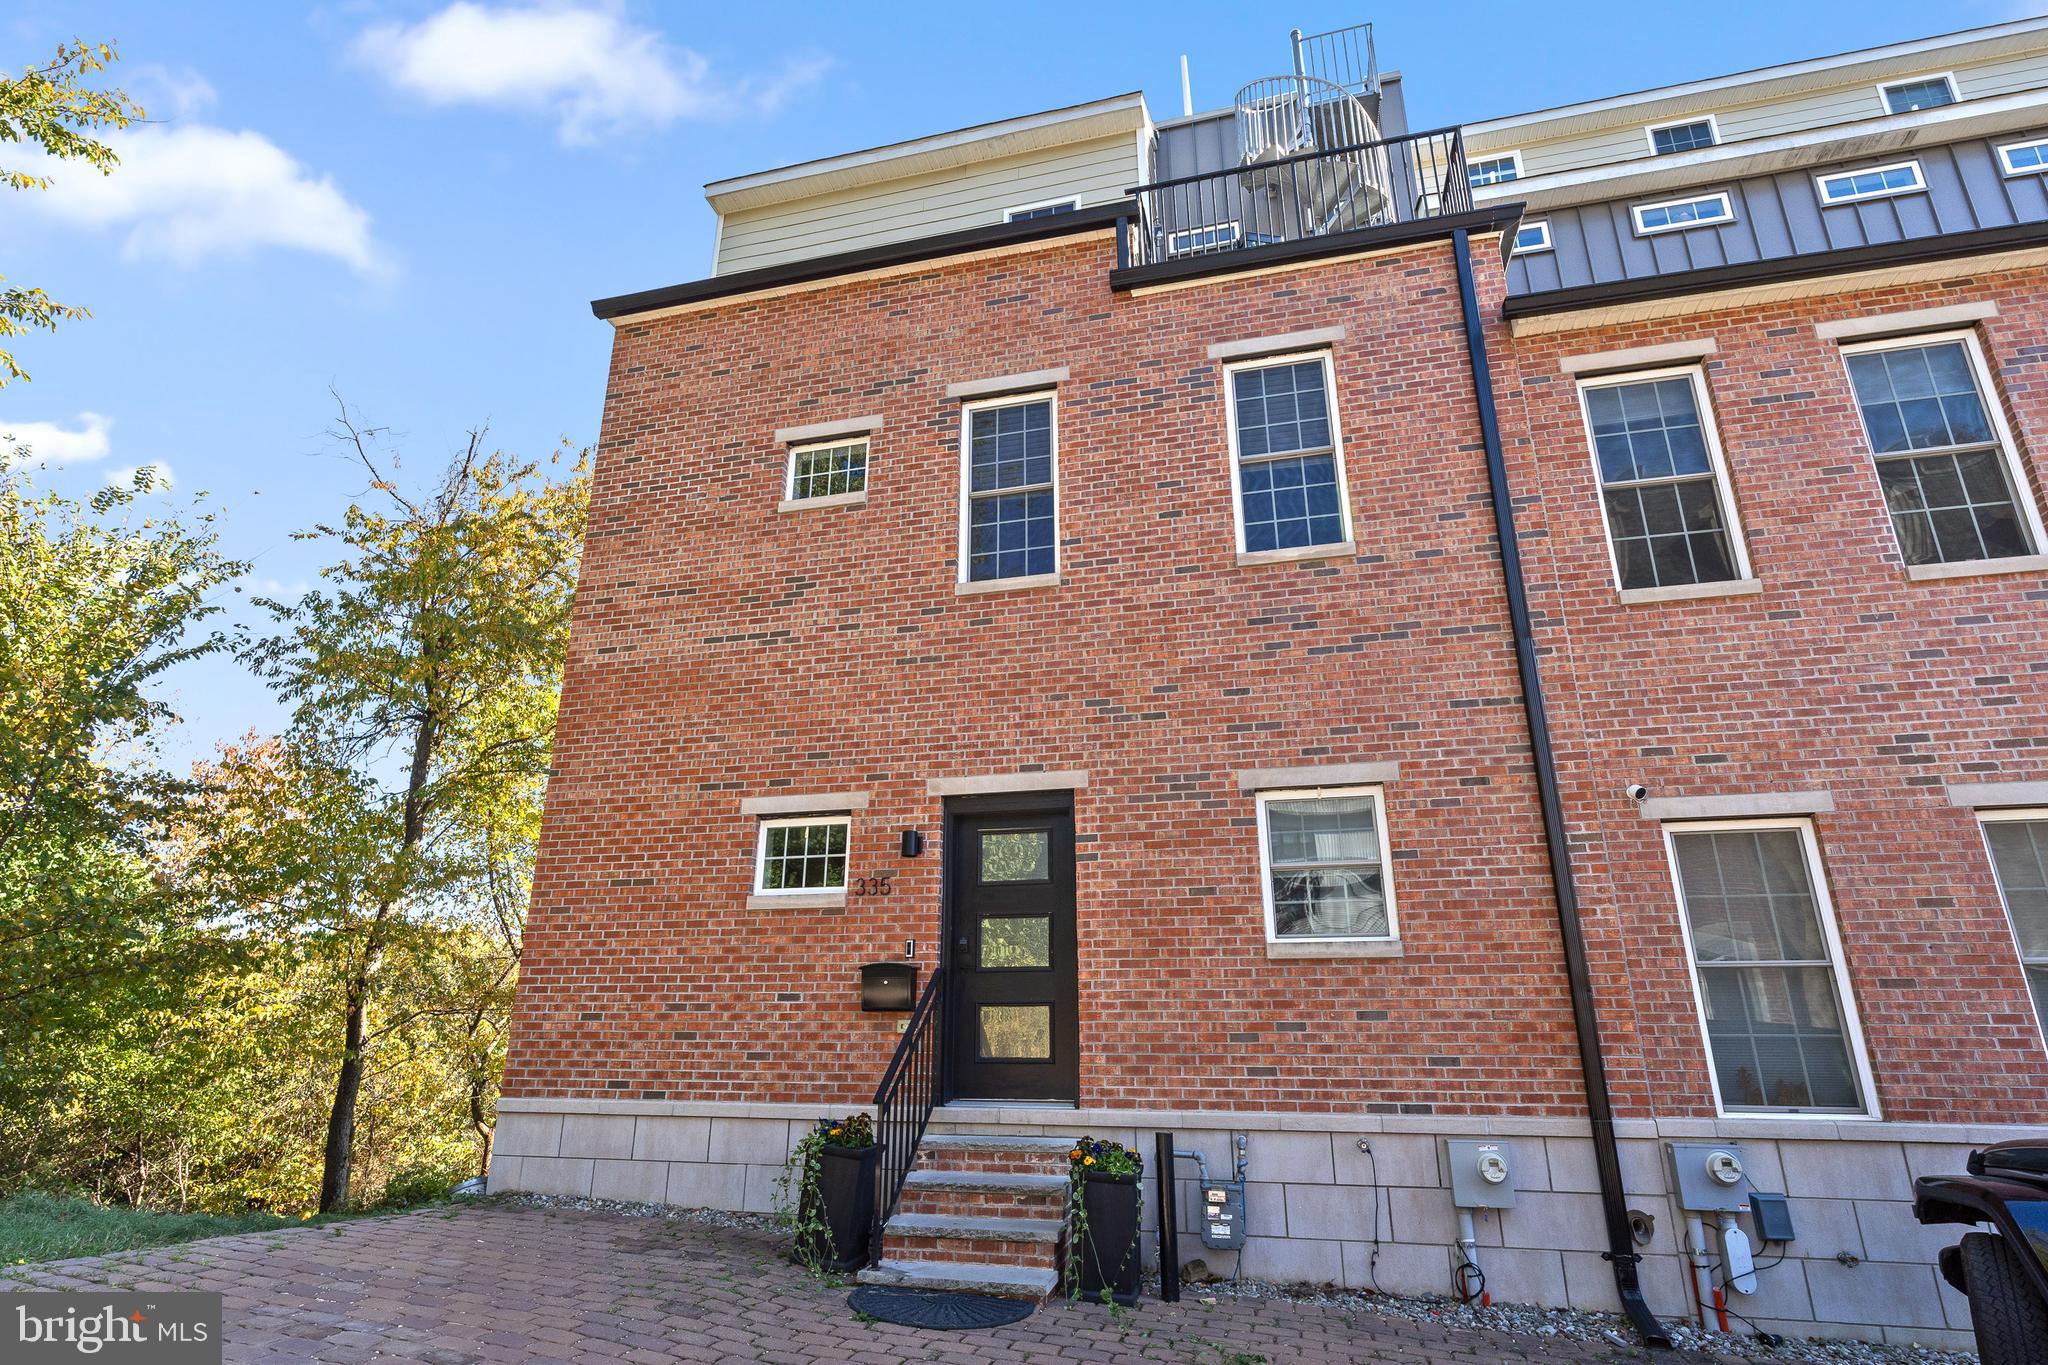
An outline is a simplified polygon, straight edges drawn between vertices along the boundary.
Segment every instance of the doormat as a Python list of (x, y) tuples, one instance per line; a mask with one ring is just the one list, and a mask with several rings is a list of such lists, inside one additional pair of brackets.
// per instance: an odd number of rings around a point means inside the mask
[(857, 1312), (890, 1324), (941, 1330), (981, 1330), (1019, 1322), (1033, 1313), (1036, 1304), (1025, 1300), (1005, 1299), (942, 1291), (867, 1286), (853, 1290), (847, 1302)]

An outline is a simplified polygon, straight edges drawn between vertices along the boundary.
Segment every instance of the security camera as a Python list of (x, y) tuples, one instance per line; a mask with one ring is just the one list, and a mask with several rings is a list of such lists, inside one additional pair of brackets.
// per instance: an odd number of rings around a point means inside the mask
[(1649, 789), (1643, 784), (1635, 783), (1626, 786), (1625, 793), (1630, 800), (1639, 803), (1645, 801), (1649, 795)]

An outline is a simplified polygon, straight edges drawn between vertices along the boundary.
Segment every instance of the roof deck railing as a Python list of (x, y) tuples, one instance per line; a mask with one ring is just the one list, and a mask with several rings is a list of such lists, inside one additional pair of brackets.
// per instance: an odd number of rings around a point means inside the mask
[(1279, 244), (1467, 212), (1473, 207), (1460, 131), (1453, 127), (1326, 148), (1138, 186), (1130, 191), (1139, 208), (1123, 253), (1132, 267), (1250, 250)]

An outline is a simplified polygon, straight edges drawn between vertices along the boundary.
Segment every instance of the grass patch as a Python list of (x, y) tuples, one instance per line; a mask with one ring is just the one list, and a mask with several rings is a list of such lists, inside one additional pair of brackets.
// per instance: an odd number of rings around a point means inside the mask
[(0, 1200), (0, 1268), (180, 1243), (205, 1238), (335, 1221), (325, 1216), (309, 1220), (259, 1211), (224, 1214), (161, 1212), (101, 1204), (84, 1197), (24, 1192)]

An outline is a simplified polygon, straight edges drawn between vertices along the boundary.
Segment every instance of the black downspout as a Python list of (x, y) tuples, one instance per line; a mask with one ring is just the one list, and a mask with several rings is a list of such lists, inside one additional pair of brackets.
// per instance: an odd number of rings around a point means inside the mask
[(1603, 1256), (1612, 1264), (1621, 1305), (1639, 1335), (1651, 1346), (1670, 1348), (1673, 1339), (1643, 1298), (1620, 1167), (1611, 1102), (1600, 1045), (1585, 941), (1576, 895), (1514, 518), (1514, 510), (1500, 436), (1482, 319), (1477, 304), (1468, 232), (1459, 228), (1453, 237), (1465, 334), (1485, 450), (1492, 505), (1559, 920), (1609, 1245)]

